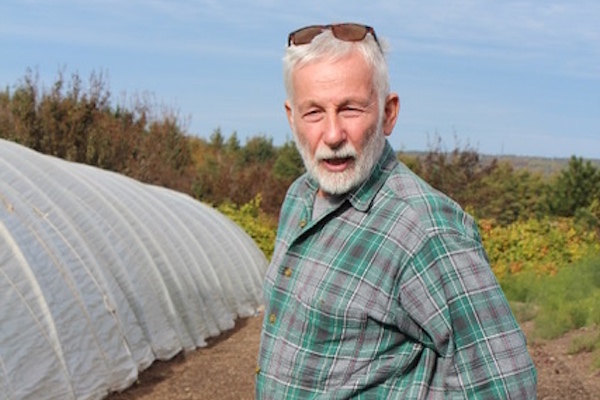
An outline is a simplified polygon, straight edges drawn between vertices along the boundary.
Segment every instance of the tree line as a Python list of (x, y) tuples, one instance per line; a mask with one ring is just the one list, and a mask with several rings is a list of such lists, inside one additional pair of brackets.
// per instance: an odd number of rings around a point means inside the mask
[[(301, 158), (291, 140), (277, 147), (266, 135), (256, 135), (242, 143), (235, 132), (225, 136), (218, 127), (207, 138), (189, 134), (175, 112), (158, 108), (146, 99), (136, 99), (131, 106), (114, 105), (104, 77), (100, 74), (92, 74), (86, 83), (75, 73), (68, 79), (60, 72), (51, 88), (44, 88), (35, 73), (29, 71), (12, 89), (7, 87), (0, 95), (0, 137), (19, 143), (43, 153), (121, 173), (147, 183), (168, 187), (188, 194), (199, 200), (213, 205), (232, 204), (240, 206), (260, 197), (260, 210), (275, 219), (287, 188), (304, 170)], [(567, 167), (550, 177), (513, 167), (509, 162), (487, 161), (473, 148), (458, 145), (448, 151), (438, 139), (426, 152), (417, 156), (399, 153), (398, 157), (416, 173), (438, 189), (446, 193), (478, 218), (493, 220), (500, 225), (507, 225), (517, 221), (548, 217), (571, 217), (595, 229), (600, 228), (600, 169), (589, 161), (576, 156), (571, 157)]]

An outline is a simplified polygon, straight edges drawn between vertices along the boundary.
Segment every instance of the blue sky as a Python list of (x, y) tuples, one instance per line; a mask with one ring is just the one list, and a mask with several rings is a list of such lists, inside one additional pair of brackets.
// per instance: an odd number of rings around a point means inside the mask
[(556, 157), (600, 158), (600, 4), (597, 0), (533, 1), (453, 0), (442, 1), (374, 0), (367, 2), (332, 0), (285, 1), (265, 0), (2, 0), (0, 7), (0, 85), (13, 89), (31, 68), (39, 73), (41, 83), (49, 87), (63, 70), (66, 76), (76, 73), (86, 81), (92, 72), (104, 74), (114, 102), (127, 105), (128, 99), (141, 96), (149, 98), (156, 104), (178, 112), (189, 133), (207, 137), (218, 127), (226, 137), (235, 131), (243, 143), (248, 136), (267, 135), (278, 145), (292, 137), (283, 110), (284, 93), (281, 75), (281, 59), (289, 31), (308, 24), (353, 21), (371, 24), (388, 43), (392, 89), (400, 95), (402, 106), (399, 121), (389, 141), (398, 150), (425, 150), (438, 135), (448, 149), (468, 145), (485, 154), (505, 154)]

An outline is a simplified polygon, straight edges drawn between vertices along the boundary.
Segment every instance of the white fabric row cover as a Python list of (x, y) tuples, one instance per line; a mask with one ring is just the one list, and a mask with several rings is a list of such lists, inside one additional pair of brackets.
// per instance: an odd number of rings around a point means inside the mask
[(206, 345), (205, 340), (233, 327), (235, 318), (253, 316), (261, 305), (261, 285), (267, 259), (247, 234), (224, 215), (182, 193), (142, 183), (118, 174), (40, 154), (17, 144), (0, 139), (0, 400), (31, 399), (101, 399), (110, 392), (123, 390), (137, 380), (138, 373), (157, 359), (169, 359), (178, 353)]

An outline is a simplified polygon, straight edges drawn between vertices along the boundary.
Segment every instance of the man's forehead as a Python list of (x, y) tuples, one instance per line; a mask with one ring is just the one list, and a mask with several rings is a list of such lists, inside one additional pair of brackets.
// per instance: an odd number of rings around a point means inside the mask
[(362, 62), (352, 59), (345, 60), (338, 60), (333, 62), (325, 61), (309, 63), (295, 70), (292, 76), (292, 84), (294, 88), (294, 93), (305, 95), (316, 91), (321, 93), (326, 97), (328, 93), (332, 94), (343, 87), (349, 97), (365, 97), (369, 92), (373, 90), (373, 74), (371, 69), (364, 61)]

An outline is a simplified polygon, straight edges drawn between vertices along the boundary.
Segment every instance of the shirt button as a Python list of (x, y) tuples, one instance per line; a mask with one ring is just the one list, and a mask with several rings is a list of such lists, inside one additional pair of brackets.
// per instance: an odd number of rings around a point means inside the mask
[(304, 228), (307, 224), (307, 221), (305, 219), (301, 219), (303, 220), (300, 220), (299, 224), (300, 228)]
[(291, 278), (292, 273), (292, 269), (290, 267), (286, 267), (284, 270), (284, 275), (289, 278), (290, 276)]
[(269, 317), (269, 321), (272, 325), (273, 324), (276, 322), (276, 316), (273, 312), (272, 315), (271, 313)]

